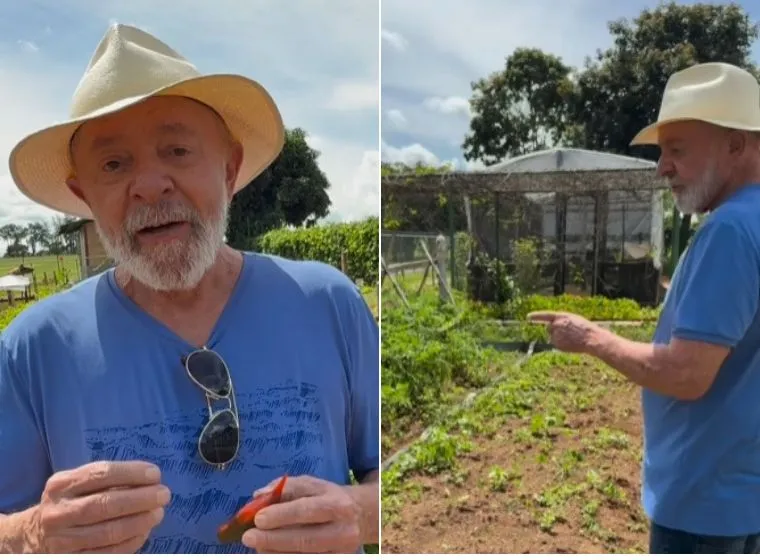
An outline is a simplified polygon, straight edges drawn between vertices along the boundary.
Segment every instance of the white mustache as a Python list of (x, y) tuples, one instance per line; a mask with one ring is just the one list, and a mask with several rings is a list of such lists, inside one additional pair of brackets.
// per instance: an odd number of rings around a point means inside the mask
[(132, 212), (127, 218), (124, 225), (125, 230), (130, 236), (143, 229), (150, 227), (156, 227), (175, 222), (188, 222), (192, 224), (196, 224), (200, 221), (197, 213), (194, 209), (182, 203), (174, 201), (162, 201), (155, 205), (149, 206), (143, 206)]

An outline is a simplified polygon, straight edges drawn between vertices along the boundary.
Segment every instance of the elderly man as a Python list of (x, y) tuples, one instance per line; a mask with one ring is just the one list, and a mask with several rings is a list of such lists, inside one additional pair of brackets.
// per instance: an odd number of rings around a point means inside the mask
[(760, 549), (760, 145), (760, 89), (754, 76), (729, 64), (711, 63), (694, 66), (673, 75), (667, 84), (658, 121), (638, 134), (633, 143), (658, 144), (662, 150), (657, 172), (669, 180), (677, 207), (684, 213), (709, 213), (678, 265), (662, 309), (652, 344), (632, 342), (602, 329), (581, 317), (564, 313), (535, 313), (530, 319), (548, 323), (552, 341), (559, 350), (586, 353), (599, 358), (642, 387), (644, 429), (643, 506), (651, 521), (650, 549), (651, 553), (759, 553)]
[[(30, 307), (0, 337), (0, 548), (3, 552), (124, 552), (179, 553), (224, 552), (352, 552), (378, 540), (378, 329), (354, 284), (330, 266), (235, 251), (223, 243), (231, 197), (271, 163), (283, 147), (284, 131), (279, 112), (268, 94), (256, 83), (236, 75), (203, 76), (174, 50), (138, 28), (111, 26), (95, 53), (73, 99), (72, 120), (26, 137), (13, 151), (9, 165), (18, 187), (33, 200), (66, 213), (94, 218), (104, 244), (117, 267)], [(265, 508), (238, 544), (221, 545), (216, 532), (255, 492), (288, 474), (282, 503)]]

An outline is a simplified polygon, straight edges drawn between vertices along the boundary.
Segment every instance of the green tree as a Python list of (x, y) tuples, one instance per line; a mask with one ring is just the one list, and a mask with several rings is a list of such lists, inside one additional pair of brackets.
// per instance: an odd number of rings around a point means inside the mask
[(51, 228), (53, 235), (48, 249), (51, 254), (76, 254), (78, 250), (79, 240), (79, 231), (69, 231), (70, 228), (64, 227), (79, 221), (79, 218), (66, 215), (56, 214), (51, 221)]
[(594, 60), (587, 60), (585, 68), (579, 75), (573, 111), (573, 119), (582, 125), (581, 143), (588, 148), (657, 159), (658, 148), (630, 147), (630, 141), (639, 130), (656, 119), (665, 85), (672, 74), (697, 63), (724, 61), (747, 69), (757, 75), (758, 71), (750, 59), (752, 45), (758, 36), (758, 26), (753, 24), (748, 13), (737, 4), (715, 5), (702, 4), (688, 5), (670, 3), (642, 12), (634, 21), (620, 20), (608, 24), (614, 44), (611, 48), (597, 54)]
[(48, 248), (51, 240), (51, 234), (47, 225), (43, 222), (33, 222), (27, 226), (26, 233), (27, 244), (32, 255), (36, 255), (41, 248)]
[(233, 247), (250, 248), (251, 240), (268, 231), (289, 225), (296, 226), (310, 226), (327, 216), (331, 202), (327, 191), (331, 185), (318, 164), (319, 153), (307, 144), (305, 131), (297, 128), (286, 131), (286, 141), (282, 152), (269, 168), (235, 196), (231, 204), (227, 240)]
[(11, 223), (0, 227), (0, 238), (7, 242), (10, 245), (20, 245), (26, 235), (26, 228), (15, 223)]
[(18, 258), (27, 256), (29, 253), (27, 246), (24, 244), (19, 242), (17, 243), (15, 242), (8, 245), (5, 256), (9, 258)]
[(576, 134), (570, 114), (575, 91), (573, 82), (570, 77), (572, 69), (564, 64), (560, 58), (537, 49), (520, 48), (507, 58), (504, 69), (472, 84), (473, 93), (470, 102), (473, 115), (470, 124), (470, 131), (463, 143), (464, 156), (468, 161), (479, 160), (487, 164), (494, 164), (506, 158), (547, 148), (571, 138)]

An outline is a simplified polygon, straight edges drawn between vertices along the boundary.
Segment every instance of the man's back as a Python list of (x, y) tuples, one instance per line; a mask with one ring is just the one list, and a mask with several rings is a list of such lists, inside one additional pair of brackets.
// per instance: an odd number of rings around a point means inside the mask
[(110, 272), (80, 284), (72, 290), (36, 304), (0, 337), (0, 451), (15, 460), (0, 472), (0, 514), (23, 509), (37, 503), (46, 479), (55, 471), (69, 469), (91, 461), (143, 459), (161, 466), (164, 482), (174, 493), (165, 518), (143, 549), (147, 552), (232, 552), (243, 548), (217, 546), (215, 530), (260, 488), (283, 474), (307, 474), (342, 484), (348, 483), (350, 468), (360, 475), (378, 467), (378, 431), (377, 326), (353, 285), (334, 269), (317, 263), (299, 263), (258, 255), (246, 255), (243, 272), (206, 346), (220, 354), (229, 367), (240, 414), (241, 446), (237, 459), (223, 472), (206, 465), (198, 455), (198, 437), (209, 416), (205, 396), (187, 377), (181, 359), (195, 349), (135, 305), (117, 287)]
[(654, 522), (668, 528), (706, 535), (733, 536), (760, 532), (760, 332), (760, 186), (750, 186), (739, 191), (706, 218), (679, 264), (666, 298), (654, 341), (663, 344), (676, 337), (729, 346), (733, 349), (707, 394), (695, 401), (682, 401), (643, 390), (645, 439), (643, 505)]

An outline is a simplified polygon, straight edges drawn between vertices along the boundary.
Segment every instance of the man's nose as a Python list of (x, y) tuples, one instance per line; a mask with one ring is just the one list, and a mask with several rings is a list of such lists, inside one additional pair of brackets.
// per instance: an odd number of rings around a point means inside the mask
[(171, 178), (161, 166), (151, 165), (142, 165), (134, 175), (129, 195), (148, 203), (154, 203), (165, 197), (174, 190), (174, 184)]
[(669, 178), (673, 176), (675, 171), (674, 167), (671, 162), (665, 158), (661, 157), (658, 159), (656, 171), (658, 176), (666, 178)]

